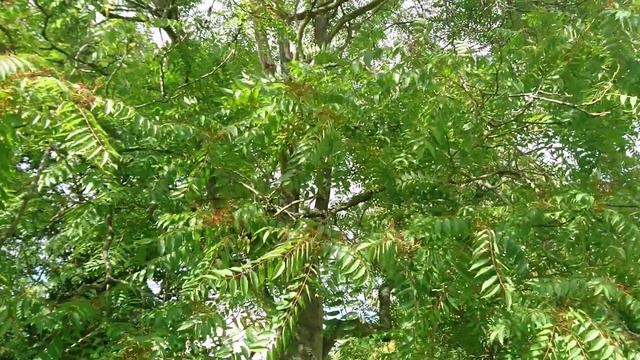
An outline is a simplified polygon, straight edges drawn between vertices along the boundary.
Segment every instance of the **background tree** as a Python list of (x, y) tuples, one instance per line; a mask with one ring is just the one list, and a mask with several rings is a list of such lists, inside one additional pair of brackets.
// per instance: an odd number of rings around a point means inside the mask
[(638, 4), (632, 1), (395, 1), (391, 0), (229, 1), (41, 1), (13, 0), (0, 11), (0, 275), (0, 359), (104, 358), (445, 359), (635, 359), (640, 329), (640, 232), (638, 224)]

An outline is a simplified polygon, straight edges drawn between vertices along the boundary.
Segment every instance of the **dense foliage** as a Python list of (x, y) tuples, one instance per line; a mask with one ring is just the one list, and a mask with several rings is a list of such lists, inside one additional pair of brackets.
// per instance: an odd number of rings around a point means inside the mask
[(447, 1), (407, 0), (4, 0), (0, 14), (0, 359), (634, 359), (640, 358), (640, 2), (631, 0), (451, 0)]

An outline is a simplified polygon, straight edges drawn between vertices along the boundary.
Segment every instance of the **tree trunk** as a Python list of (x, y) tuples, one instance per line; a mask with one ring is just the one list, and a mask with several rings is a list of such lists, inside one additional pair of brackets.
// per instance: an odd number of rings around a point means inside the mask
[(254, 17), (253, 22), (254, 33), (255, 39), (256, 49), (260, 62), (265, 73), (272, 75), (275, 73), (276, 68), (271, 52), (267, 35), (259, 21)]
[(290, 41), (286, 38), (286, 34), (280, 32), (278, 39), (279, 54), (280, 62), (280, 70), (284, 77), (288, 75), (288, 70), (289, 64), (293, 58), (293, 55), (291, 51), (290, 45)]
[[(311, 299), (300, 312), (297, 324), (295, 337), (292, 342), (292, 346), (285, 359), (306, 360), (322, 360), (327, 349), (323, 349), (323, 330), (324, 320), (323, 301), (317, 290), (313, 288), (314, 283), (309, 286), (309, 296)], [(328, 212), (329, 206), (331, 185), (332, 167), (327, 159), (318, 170), (316, 177), (316, 183), (317, 189), (315, 199), (315, 209), (324, 213)], [(321, 284), (320, 278), (315, 284)]]
[(314, 34), (315, 42), (319, 47), (323, 47), (328, 45), (328, 25), (329, 19), (327, 15), (321, 14), (315, 16), (314, 23)]
[(321, 360), (323, 355), (323, 303), (322, 299), (313, 288), (310, 288), (310, 296), (312, 300), (300, 311), (296, 329), (296, 334), (292, 342), (290, 353), (286, 355), (284, 359), (303, 360)]

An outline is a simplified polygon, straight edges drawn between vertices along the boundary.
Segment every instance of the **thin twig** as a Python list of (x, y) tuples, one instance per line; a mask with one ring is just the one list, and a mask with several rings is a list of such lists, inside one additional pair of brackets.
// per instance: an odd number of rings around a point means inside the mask
[(129, 43), (127, 42), (125, 45), (126, 51), (125, 49), (125, 54), (121, 57), (116, 67), (113, 72), (112, 71), (105, 83), (105, 96), (108, 97), (109, 93), (109, 88), (112, 81), (117, 72), (121, 69), (128, 54)]
[(611, 111), (597, 112), (591, 112), (585, 109), (580, 105), (556, 99), (541, 96), (534, 93), (523, 93), (519, 94), (512, 94), (508, 97), (522, 97), (544, 101), (559, 105), (567, 106), (590, 116), (597, 117), (601, 117), (609, 115)]
[(153, 100), (145, 103), (133, 106), (137, 109), (142, 108), (155, 103), (168, 101), (176, 98), (182, 94), (181, 90), (214, 74), (223, 66), (225, 65), (234, 53), (234, 51), (231, 51), (222, 62), (215, 67), (210, 71), (195, 79), (189, 82), (185, 83), (181, 85), (176, 88), (172, 95), (165, 98)]
[(35, 5), (45, 18), (44, 19), (43, 26), (40, 33), (42, 37), (49, 45), (49, 50), (54, 50), (64, 55), (69, 59), (88, 66), (94, 70), (102, 75), (109, 75), (107, 71), (102, 67), (96, 64), (85, 61), (80, 59), (76, 56), (72, 56), (70, 53), (54, 43), (48, 36), (47, 31), (52, 15), (48, 13), (42, 5), (37, 0), (33, 0), (34, 5)]
[(82, 337), (66, 349), (64, 351), (65, 353), (69, 353), (73, 348), (77, 346), (84, 341), (93, 336), (100, 330), (102, 326), (100, 325)]
[(295, 205), (304, 201), (303, 199), (298, 199), (279, 209), (274, 215), (274, 217), (276, 217), (287, 210), (289, 208)]
[(113, 222), (113, 210), (114, 209), (110, 208), (106, 216), (105, 222), (107, 229), (105, 238), (102, 250), (102, 259), (104, 263), (105, 271), (105, 278), (107, 292), (109, 289), (109, 283), (113, 280), (112, 273), (112, 266), (110, 260), (110, 249), (113, 242), (114, 235)]

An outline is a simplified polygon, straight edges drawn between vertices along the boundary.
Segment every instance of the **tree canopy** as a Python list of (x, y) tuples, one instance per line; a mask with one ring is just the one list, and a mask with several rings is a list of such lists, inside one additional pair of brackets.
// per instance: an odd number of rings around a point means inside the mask
[(0, 9), (0, 359), (640, 359), (640, 1), (628, 0), (4, 0)]

